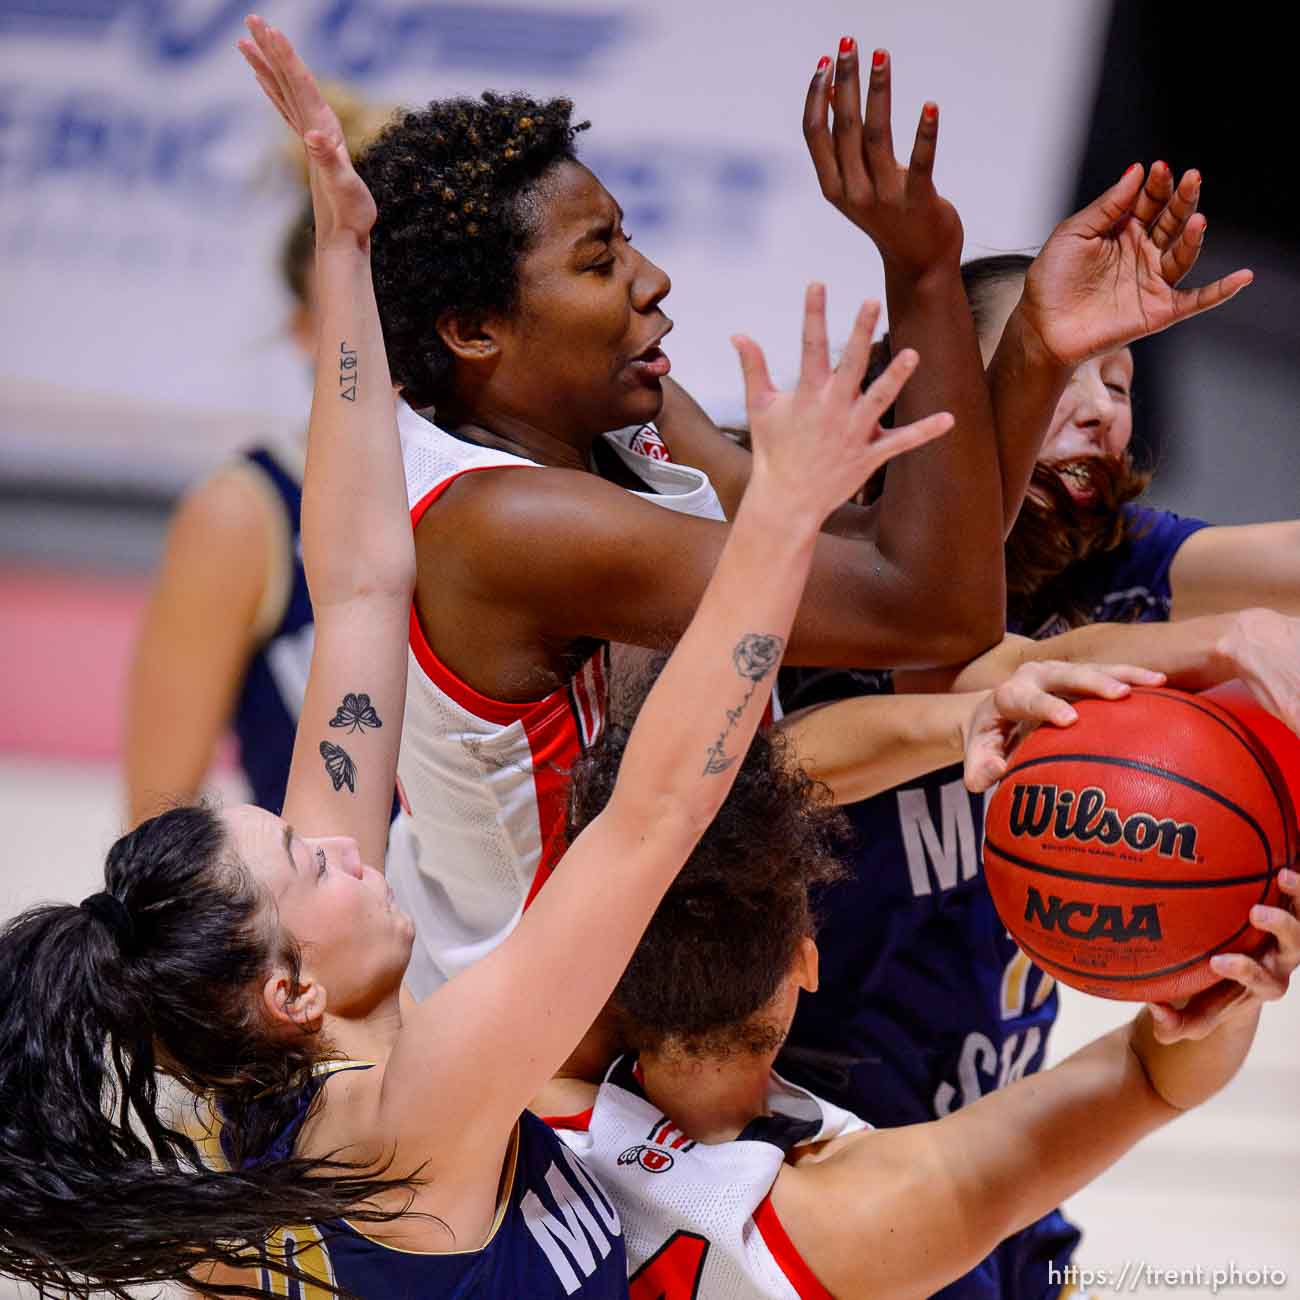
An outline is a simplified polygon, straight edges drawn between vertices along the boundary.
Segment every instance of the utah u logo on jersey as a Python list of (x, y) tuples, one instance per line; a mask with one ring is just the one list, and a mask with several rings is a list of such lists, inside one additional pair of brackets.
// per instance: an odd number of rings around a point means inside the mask
[(645, 1144), (637, 1144), (621, 1152), (617, 1159), (617, 1165), (624, 1166), (635, 1163), (648, 1172), (653, 1173), (665, 1172), (673, 1167), (674, 1161), (671, 1152), (660, 1150)]

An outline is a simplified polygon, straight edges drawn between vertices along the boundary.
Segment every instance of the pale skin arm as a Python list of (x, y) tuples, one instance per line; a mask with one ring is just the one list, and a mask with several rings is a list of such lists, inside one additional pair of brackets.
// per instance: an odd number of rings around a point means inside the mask
[[(316, 225), (316, 285), (319, 314), (315, 386), (309, 430), (301, 525), (304, 564), (313, 600), (315, 647), (289, 775), (284, 814), (288, 822), (315, 835), (354, 837), (364, 863), (383, 863), (406, 685), (406, 639), (416, 562), (391, 385), (370, 275), (368, 235), (376, 217), (373, 200), (353, 168), (337, 119), (285, 38), (254, 17), (240, 47), (265, 92), (306, 147)], [(344, 709), (364, 719), (359, 725), (330, 726)]]
[(964, 760), (966, 780), (973, 790), (985, 789), (1001, 777), (1009, 751), (1024, 727), (1046, 723), (1069, 727), (1078, 717), (1064, 696), (1118, 699), (1127, 694), (1131, 684), (1158, 685), (1164, 681), (1162, 674), (1124, 665), (1098, 665), (1045, 662), (1022, 665), (995, 688), (951, 694), (875, 696), (834, 702), (791, 715), (780, 724), (793, 748), (793, 756), (810, 776), (830, 787), (834, 803), (843, 804), (865, 799), (945, 766)]
[(135, 644), (128, 682), (125, 752), (127, 798), (131, 826), (197, 794), (229, 718), (256, 640), (254, 627), (268, 575), (275, 526), (267, 503), (242, 473), (226, 472), (213, 477), (186, 496), (172, 520), (162, 564)]
[[(940, 1121), (869, 1133), (808, 1166), (783, 1172), (772, 1194), (783, 1223), (816, 1276), (836, 1296), (925, 1297), (968, 1271), (1010, 1234), (1028, 1225), (1097, 1177), (1142, 1138), (1218, 1091), (1236, 1074), (1253, 1040), (1261, 1004), (1282, 996), (1300, 959), (1300, 923), (1292, 912), (1270, 907), (1257, 921), (1279, 941), (1262, 965), (1238, 956), (1218, 958), (1220, 972), (1240, 979), (1240, 1000), (1191, 1033), (1163, 1008), (1144, 1009), (1130, 1025), (1107, 1034), (1053, 1068), (997, 1090)], [(1300, 876), (1284, 871), (1283, 887), (1293, 901), (1300, 892)]]
[(899, 689), (967, 691), (992, 688), (1022, 664), (1049, 659), (1078, 663), (1119, 660), (1163, 672), (1172, 687), (1196, 691), (1239, 677), (1262, 705), (1294, 730), (1300, 731), (1300, 621), (1266, 609), (1248, 609), (1229, 614), (1213, 615), (1173, 623), (1091, 624), (1038, 642), (1013, 636), (957, 672), (894, 674)]
[(1300, 615), (1300, 521), (1295, 520), (1237, 526), (1204, 528), (1188, 537), (1179, 548), (1170, 570), (1173, 619), (1180, 620), (1233, 611), (1246, 606), (1264, 606), (1292, 616)]

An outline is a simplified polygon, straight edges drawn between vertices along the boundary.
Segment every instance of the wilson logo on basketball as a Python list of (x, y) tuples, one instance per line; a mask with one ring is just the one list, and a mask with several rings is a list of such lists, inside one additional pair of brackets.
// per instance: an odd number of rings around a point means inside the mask
[(1139, 852), (1154, 850), (1164, 857), (1178, 857), (1188, 862), (1196, 860), (1197, 827), (1192, 823), (1156, 818), (1144, 812), (1135, 812), (1123, 818), (1116, 809), (1107, 805), (1105, 792), (1097, 787), (1088, 787), (1078, 793), (1049, 784), (1017, 784), (1013, 790), (1008, 830), (1015, 837), (1040, 837), (1049, 832), (1055, 839), (1115, 845), (1121, 842)]
[(673, 1167), (674, 1159), (672, 1153), (642, 1144), (638, 1144), (623, 1151), (617, 1158), (617, 1165), (622, 1166), (635, 1163), (648, 1172), (654, 1173), (665, 1172)]
[(1035, 887), (1029, 886), (1024, 921), (1038, 924), (1045, 931), (1056, 931), (1071, 938), (1088, 941), (1102, 939), (1123, 943), (1136, 939), (1161, 940), (1163, 935), (1156, 903), (1139, 904), (1127, 909), (1117, 905), (1101, 905), (1075, 900), (1065, 900), (1050, 894), (1046, 901)]

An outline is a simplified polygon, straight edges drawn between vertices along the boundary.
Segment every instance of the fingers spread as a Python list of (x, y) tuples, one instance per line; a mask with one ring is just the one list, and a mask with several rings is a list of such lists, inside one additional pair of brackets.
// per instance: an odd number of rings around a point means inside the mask
[(837, 166), (845, 198), (861, 201), (870, 190), (871, 181), (864, 164), (861, 102), (856, 45), (852, 38), (846, 37), (841, 40), (836, 66), (832, 103), (833, 110), (832, 135)]
[(873, 54), (866, 105), (863, 144), (866, 164), (874, 185), (878, 188), (894, 176), (897, 170), (892, 139), (891, 72), (889, 59), (885, 50), (876, 50)]
[(907, 174), (906, 186), (909, 196), (920, 196), (933, 192), (933, 169), (937, 148), (939, 110), (937, 104), (928, 101), (922, 109)]
[(1156, 161), (1151, 167), (1146, 182), (1138, 196), (1133, 208), (1134, 218), (1145, 228), (1150, 229), (1165, 208), (1173, 194), (1173, 182), (1172, 171), (1164, 161)]
[(750, 416), (770, 403), (775, 390), (770, 377), (763, 352), (756, 342), (744, 335), (732, 336), (731, 341), (739, 356), (746, 396), (746, 405)]
[(1182, 178), (1168, 205), (1159, 216), (1151, 232), (1153, 242), (1162, 251), (1171, 246), (1181, 234), (1188, 221), (1196, 211), (1199, 201), (1201, 178), (1197, 171), (1188, 171)]
[(824, 284), (811, 283), (806, 290), (802, 340), (802, 356), (799, 386), (819, 388), (830, 375), (829, 350), (825, 311), (826, 305), (826, 293)]
[(803, 120), (803, 131), (805, 140), (823, 196), (833, 203), (838, 203), (842, 196), (842, 183), (827, 120), (830, 96), (831, 66), (829, 58), (823, 58), (811, 82), (806, 96)]
[(1253, 281), (1253, 272), (1243, 269), (1196, 289), (1174, 291), (1174, 321), (1182, 320), (1216, 307), (1229, 300)]
[(919, 356), (913, 349), (903, 348), (891, 361), (884, 371), (867, 389), (861, 398), (859, 418), (865, 422), (868, 429), (874, 429), (886, 412), (892, 405), (919, 363)]
[(880, 304), (874, 300), (863, 303), (858, 312), (851, 333), (835, 370), (834, 383), (837, 398), (846, 404), (851, 403), (860, 389), (867, 369), (872, 341), (880, 314)]
[(1142, 166), (1134, 162), (1117, 183), (1064, 224), (1084, 235), (1097, 236), (1104, 235), (1130, 214), (1141, 188), (1144, 174)]

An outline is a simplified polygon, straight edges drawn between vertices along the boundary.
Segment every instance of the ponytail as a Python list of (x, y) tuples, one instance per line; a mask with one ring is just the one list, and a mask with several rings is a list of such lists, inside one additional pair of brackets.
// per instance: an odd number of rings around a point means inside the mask
[[(199, 1280), (210, 1263), (248, 1268), (273, 1232), (282, 1227), (338, 1220), (387, 1221), (404, 1212), (373, 1209), (375, 1195), (413, 1186), (414, 1177), (387, 1178), (388, 1167), (327, 1157), (256, 1160), (302, 1111), (319, 1053), (308, 1040), (281, 1041), (261, 1021), (257, 989), (272, 963), (285, 960), (296, 977), (296, 951), (279, 940), (263, 894), (251, 875), (230, 853), (221, 821), (205, 807), (187, 807), (153, 818), (116, 842), (106, 864), (106, 889), (80, 904), (38, 906), (11, 920), (0, 936), (0, 1271), (42, 1288), (84, 1297), (100, 1291), (126, 1298), (128, 1286), (177, 1280), (206, 1293), (260, 1295), (255, 1289), (214, 1287)], [(208, 1144), (159, 1102), (159, 1065), (219, 1111), (230, 1168), (214, 1164)], [(300, 1282), (324, 1283), (281, 1255), (267, 1265)]]

